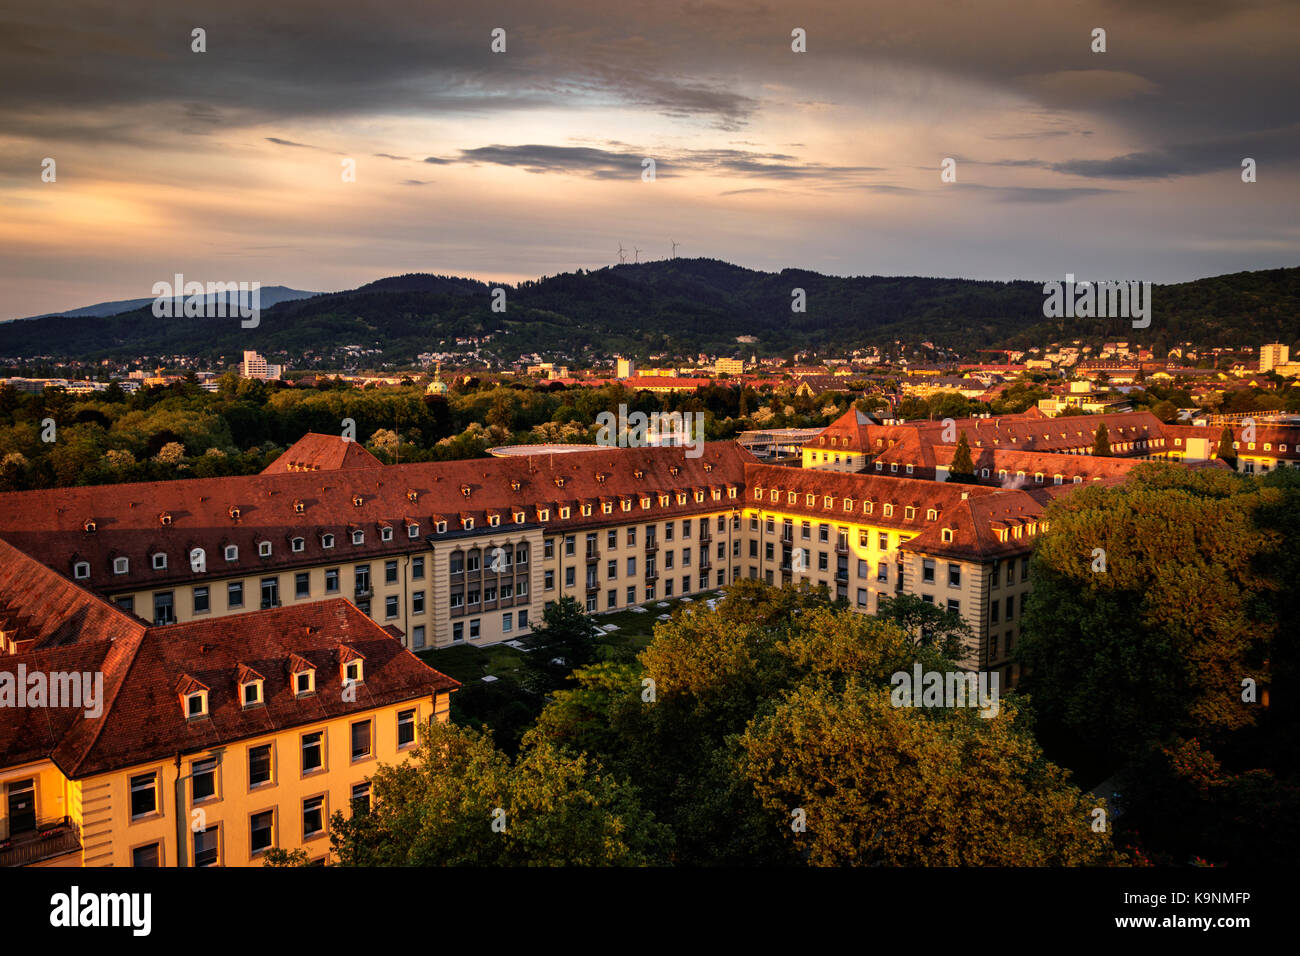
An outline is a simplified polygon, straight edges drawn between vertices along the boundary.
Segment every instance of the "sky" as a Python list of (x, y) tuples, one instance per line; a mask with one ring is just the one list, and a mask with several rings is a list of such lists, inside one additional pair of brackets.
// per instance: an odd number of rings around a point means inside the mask
[[(1300, 8), (1296, 0), (979, 0), (832, 3), (686, 2), (328, 2), (8, 0), (0, 14), (0, 320), (153, 294), (153, 284), (174, 276), (335, 292), (386, 276), (420, 271), (510, 282), (618, 263), (670, 257), (711, 257), (766, 271), (797, 267), (837, 275), (912, 275), (1037, 280), (1118, 278), (1170, 282), (1239, 271), (1300, 265)], [(1244, 158), (1256, 160), (1256, 182), (1241, 181)], [(492, 50), (495, 29), (505, 30), (505, 53)], [(1094, 52), (1094, 30), (1105, 30), (1105, 52)], [(953, 160), (955, 181), (942, 181), (943, 160)], [(795, 29), (805, 31), (805, 52), (793, 51)], [(193, 51), (195, 28), (204, 30), (205, 52)]]

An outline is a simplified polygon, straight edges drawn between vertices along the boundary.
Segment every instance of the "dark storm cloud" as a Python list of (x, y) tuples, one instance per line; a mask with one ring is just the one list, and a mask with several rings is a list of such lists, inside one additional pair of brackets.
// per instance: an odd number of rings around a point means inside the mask
[(461, 150), (461, 163), (486, 163), (519, 168), (534, 174), (557, 173), (588, 176), (597, 179), (614, 179), (640, 176), (645, 158), (654, 159), (657, 177), (680, 175), (685, 171), (754, 177), (785, 181), (814, 181), (819, 184), (828, 184), (855, 178), (863, 174), (883, 171), (880, 167), (860, 166), (839, 166), (814, 163), (797, 163), (792, 155), (731, 150), (693, 150), (658, 153), (652, 150), (619, 152), (597, 148), (528, 144), (515, 146), (495, 145)]

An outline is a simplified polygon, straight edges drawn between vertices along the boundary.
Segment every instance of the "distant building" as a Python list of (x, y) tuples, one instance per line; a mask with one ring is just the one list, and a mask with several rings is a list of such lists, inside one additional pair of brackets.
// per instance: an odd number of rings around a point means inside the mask
[(743, 360), (731, 358), (720, 358), (715, 363), (714, 370), (717, 375), (727, 374), (730, 375), (737, 375), (742, 374), (745, 370), (745, 364)]
[(268, 364), (263, 356), (253, 350), (245, 350), (243, 360), (240, 364), (239, 371), (239, 377), (266, 381), (280, 378), (283, 374), (284, 366)]
[(629, 359), (619, 358), (617, 361), (617, 366), (616, 377), (621, 380), (636, 376), (635, 362)]
[(433, 380), (426, 388), (426, 395), (446, 396), (449, 387), (440, 379), (440, 362), (437, 362), (435, 370), (435, 375)]

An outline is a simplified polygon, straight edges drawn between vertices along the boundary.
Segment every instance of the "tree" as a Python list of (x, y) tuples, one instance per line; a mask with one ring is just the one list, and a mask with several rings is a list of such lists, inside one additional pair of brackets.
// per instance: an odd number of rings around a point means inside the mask
[(662, 849), (671, 844), (671, 834), (642, 808), (634, 789), (605, 773), (592, 759), (563, 752), (547, 741), (537, 742), (513, 762), (493, 746), (491, 735), (437, 722), (426, 729), (416, 752), (402, 765), (381, 765), (371, 777), (373, 804), (369, 812), (335, 813), (331, 820), (330, 843), (342, 866), (635, 866), (662, 862)]
[(573, 671), (595, 660), (597, 649), (595, 624), (574, 598), (565, 596), (544, 611), (543, 619), (523, 641), (529, 652), (526, 663), (535, 690), (544, 691), (561, 686)]
[(917, 595), (903, 593), (890, 598), (882, 597), (878, 603), (877, 618), (895, 624), (920, 647), (932, 647), (948, 659), (959, 659), (964, 655), (966, 646), (974, 645), (974, 632), (957, 612), (926, 601)]
[(1096, 432), (1095, 439), (1091, 454), (1095, 456), (1107, 457), (1111, 456), (1111, 451), (1108, 439), (1108, 432), (1105, 422), (1099, 422)]
[(1066, 772), (1043, 760), (1041, 751), (1017, 716), (1016, 704), (1005, 699), (991, 720), (970, 709), (934, 711), (893, 706), (887, 689), (853, 681), (841, 691), (823, 683), (804, 684), (784, 696), (775, 709), (756, 718), (742, 737), (744, 775), (789, 842), (801, 848), (811, 865), (1075, 865), (1119, 862), (1108, 833), (1091, 830), (1092, 810), (1099, 804), (1068, 783)]
[(965, 432), (961, 431), (949, 468), (948, 481), (962, 483), (976, 483), (975, 469), (968, 441)]
[(1237, 467), (1237, 457), (1234, 445), (1234, 436), (1230, 426), (1225, 425), (1221, 433), (1216, 457), (1228, 463), (1235, 471)]

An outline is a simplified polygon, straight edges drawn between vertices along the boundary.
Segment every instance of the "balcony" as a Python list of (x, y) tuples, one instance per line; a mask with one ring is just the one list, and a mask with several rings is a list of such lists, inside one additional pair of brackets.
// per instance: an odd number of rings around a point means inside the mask
[(713, 534), (706, 528), (701, 534), (699, 538), (700, 542), (703, 544), (707, 543), (713, 540)]
[(711, 560), (707, 557), (703, 557), (700, 561), (698, 568), (701, 571), (706, 571), (712, 568)]
[(15, 867), (28, 865), (81, 850), (79, 827), (68, 818), (64, 817), (40, 825), (34, 830), (13, 836), (8, 840), (0, 841), (0, 867)]
[(598, 561), (602, 555), (598, 548), (589, 548), (586, 552), (586, 561), (591, 562)]
[(600, 586), (598, 582), (588, 581), (586, 585), (586, 592), (587, 596), (597, 595), (600, 590)]
[(835, 545), (835, 552), (838, 554), (848, 554), (850, 550), (849, 545), (847, 541), (841, 540)]
[(654, 568), (648, 568), (645, 572), (644, 579), (646, 582), (657, 580), (660, 574)]
[(784, 544), (792, 544), (794, 540), (793, 529), (789, 527), (784, 527), (781, 534), (781, 542)]
[(358, 583), (355, 587), (354, 596), (359, 599), (364, 598), (370, 598), (373, 594), (372, 586), (368, 583)]
[(644, 549), (646, 553), (654, 553), (658, 551), (658, 544), (656, 539), (650, 539), (648, 538), (645, 543)]

